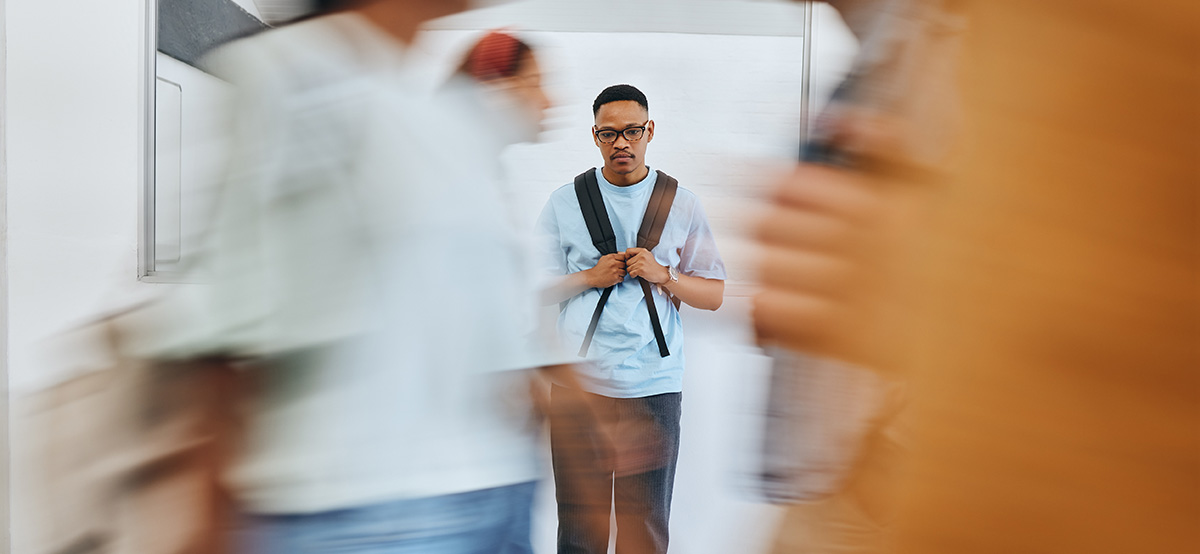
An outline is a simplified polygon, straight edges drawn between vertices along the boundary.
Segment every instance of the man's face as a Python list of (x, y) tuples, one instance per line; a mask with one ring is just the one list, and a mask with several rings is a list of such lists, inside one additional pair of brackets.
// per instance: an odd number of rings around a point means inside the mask
[[(605, 169), (612, 174), (623, 175), (634, 173), (645, 167), (645, 151), (653, 136), (654, 122), (649, 120), (647, 111), (634, 101), (616, 101), (602, 105), (596, 114), (593, 132), (593, 139), (604, 157)], [(646, 127), (637, 140), (629, 140), (624, 134), (634, 134), (638, 131), (622, 132), (636, 127)], [(603, 142), (597, 135), (607, 131), (616, 133), (615, 141), (608, 143)]]

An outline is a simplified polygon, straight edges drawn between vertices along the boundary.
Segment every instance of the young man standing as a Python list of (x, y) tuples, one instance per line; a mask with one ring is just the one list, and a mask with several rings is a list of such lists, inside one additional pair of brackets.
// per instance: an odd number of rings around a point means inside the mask
[[(578, 438), (550, 425), (558, 504), (560, 554), (606, 553), (608, 537), (583, 523), (608, 514), (615, 502), (618, 553), (663, 553), (667, 551), (669, 514), (678, 449), (684, 346), (678, 301), (700, 309), (717, 310), (723, 301), (725, 270), (704, 212), (695, 193), (676, 187), (674, 179), (645, 165), (645, 154), (655, 132), (644, 93), (629, 85), (615, 85), (604, 90), (595, 100), (593, 138), (605, 162), (601, 168), (589, 170), (552, 194), (539, 219), (548, 272), (561, 277), (546, 290), (545, 301), (561, 303), (558, 331), (567, 348), (576, 348), (593, 363), (580, 368), (579, 384), (596, 398), (604, 428), (610, 430), (611, 452), (598, 453), (594, 467), (577, 467), (562, 455), (563, 444), (577, 444)], [(599, 246), (594, 232), (606, 221), (612, 226), (607, 246)], [(555, 385), (550, 403), (570, 391)], [(647, 241), (646, 235), (658, 235), (657, 245)]]

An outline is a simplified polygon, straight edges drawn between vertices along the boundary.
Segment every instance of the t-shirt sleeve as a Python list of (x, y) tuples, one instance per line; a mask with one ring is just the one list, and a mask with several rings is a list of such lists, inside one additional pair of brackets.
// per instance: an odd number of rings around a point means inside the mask
[(697, 198), (694, 206), (687, 238), (680, 254), (679, 271), (686, 275), (708, 279), (721, 280), (726, 280), (726, 271), (716, 244), (715, 239), (702, 206)]

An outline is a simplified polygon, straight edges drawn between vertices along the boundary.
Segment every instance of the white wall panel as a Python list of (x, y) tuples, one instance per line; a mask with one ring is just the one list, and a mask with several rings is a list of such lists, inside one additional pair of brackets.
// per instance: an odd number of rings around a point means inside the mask
[(151, 222), (155, 230), (154, 263), (148, 272), (153, 280), (180, 281), (188, 264), (193, 262), (202, 245), (204, 230), (210, 221), (228, 155), (228, 111), (233, 91), (229, 84), (198, 69), (161, 53), (156, 53), (157, 85), (155, 154), (154, 211)]

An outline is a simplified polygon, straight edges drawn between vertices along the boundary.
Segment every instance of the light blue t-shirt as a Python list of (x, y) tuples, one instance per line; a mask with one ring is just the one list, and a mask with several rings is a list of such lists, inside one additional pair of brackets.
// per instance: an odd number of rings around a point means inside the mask
[[(653, 296), (670, 352), (668, 357), (660, 357), (641, 286), (635, 278), (627, 277), (612, 293), (604, 309), (588, 352), (590, 363), (582, 366), (580, 378), (582, 385), (590, 392), (615, 398), (634, 398), (681, 391), (684, 366), (684, 340), (679, 312), (667, 296), (656, 290)], [(705, 214), (695, 194), (679, 186), (659, 243), (652, 251), (659, 265), (676, 267), (681, 274), (708, 279), (725, 280), (726, 273)], [(538, 222), (545, 271), (551, 275), (566, 275), (595, 267), (601, 255), (592, 242), (572, 183), (556, 189), (544, 208)], [(609, 183), (598, 168), (596, 176), (616, 238), (618, 251), (638, 246), (636, 236), (656, 181), (657, 171), (651, 170), (645, 179), (634, 185), (619, 187)], [(566, 349), (577, 349), (582, 343), (602, 290), (592, 288), (568, 300), (558, 316), (558, 331)]]

